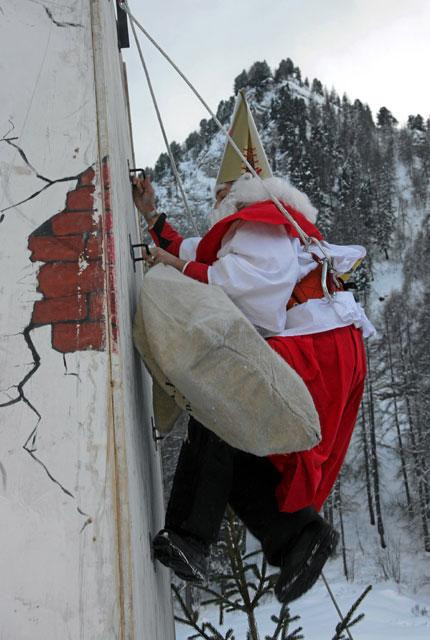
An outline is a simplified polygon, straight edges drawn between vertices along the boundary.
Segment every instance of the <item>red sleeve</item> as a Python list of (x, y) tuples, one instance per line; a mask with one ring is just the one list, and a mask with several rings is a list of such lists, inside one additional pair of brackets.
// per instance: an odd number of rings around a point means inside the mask
[(202, 263), (194, 261), (190, 261), (186, 266), (183, 272), (186, 275), (203, 283), (208, 284), (208, 273), (209, 265)]
[(177, 257), (179, 257), (179, 249), (182, 242), (183, 238), (166, 220), (166, 215), (162, 212), (149, 232), (156, 245)]

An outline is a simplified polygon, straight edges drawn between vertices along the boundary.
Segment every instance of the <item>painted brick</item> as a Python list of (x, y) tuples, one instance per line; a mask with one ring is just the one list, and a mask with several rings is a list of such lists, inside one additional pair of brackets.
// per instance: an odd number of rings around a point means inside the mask
[(102, 164), (102, 183), (104, 188), (108, 188), (110, 185), (110, 170), (108, 162), (105, 159)]
[(77, 189), (68, 193), (66, 201), (66, 209), (70, 211), (77, 210), (93, 210), (93, 193), (95, 188), (94, 185), (89, 185)]
[(101, 260), (96, 262), (91, 262), (85, 269), (80, 272), (79, 277), (79, 285), (82, 292), (90, 292), (104, 289), (104, 284), (105, 274), (102, 265)]
[(89, 185), (93, 183), (95, 175), (95, 170), (91, 167), (89, 167), (86, 171), (79, 176), (79, 186)]
[(111, 320), (112, 323), (117, 324), (116, 296), (115, 279), (115, 274), (113, 268), (108, 267), (108, 278), (109, 308)]
[[(33, 325), (52, 324), (52, 343), (54, 348), (63, 353), (89, 349), (101, 350), (105, 349), (106, 329), (104, 317), (107, 294), (114, 350), (118, 331), (116, 324), (116, 306), (114, 272), (112, 266), (114, 260), (113, 239), (110, 234), (112, 227), (112, 215), (110, 211), (110, 178), (108, 162), (103, 160), (101, 178), (103, 191), (105, 215), (102, 234), (102, 220), (100, 215), (94, 216), (94, 205), (93, 201), (95, 172), (91, 166), (78, 177), (77, 188), (67, 194), (65, 210), (53, 216), (34, 231), (29, 240), (31, 259), (46, 263), (40, 268), (38, 290), (43, 293), (43, 299), (34, 302), (32, 320)], [(105, 237), (110, 240), (106, 249), (109, 264), (107, 290), (105, 295), (106, 276), (102, 265)], [(85, 267), (82, 268), (81, 258), (86, 258)]]
[(117, 350), (118, 335), (119, 331), (118, 328), (116, 325), (112, 325), (111, 329), (112, 333), (113, 347), (113, 350), (116, 354)]
[(39, 283), (38, 290), (44, 294), (46, 298), (52, 298), (66, 296), (76, 294), (79, 286), (81, 294), (102, 289), (104, 284), (104, 272), (100, 262), (91, 262), (84, 270), (80, 270), (78, 263), (51, 263), (43, 265), (39, 271), (38, 279)]
[(103, 199), (104, 207), (106, 211), (110, 211), (111, 209), (111, 193), (109, 189), (104, 189), (103, 192)]
[(71, 296), (47, 299), (36, 301), (33, 311), (32, 320), (32, 324), (49, 324), (63, 321), (82, 320), (86, 318), (87, 314), (87, 295), (76, 295)]
[(30, 236), (28, 246), (31, 252), (30, 260), (35, 261), (51, 262), (56, 261), (77, 261), (84, 248), (84, 241), (82, 236), (66, 236), (54, 237), (39, 235), (41, 236)]
[(114, 239), (113, 235), (108, 234), (106, 237), (107, 260), (107, 261), (109, 265), (114, 265), (115, 263), (115, 250)]
[(113, 226), (112, 212), (108, 210), (105, 214), (104, 219), (104, 229), (107, 234), (113, 233), (112, 232), (112, 224)]
[(88, 239), (86, 244), (85, 251), (85, 256), (87, 260), (96, 260), (102, 257), (102, 235), (91, 235)]
[(64, 211), (56, 215), (52, 219), (52, 229), (54, 234), (62, 236), (65, 235), (71, 235), (80, 234), (97, 230), (99, 225), (98, 221), (94, 220), (93, 213), (91, 212), (68, 212)]
[(96, 320), (104, 318), (104, 296), (102, 292), (97, 292), (89, 294), (89, 318), (92, 320)]
[(103, 322), (86, 322), (82, 323), (58, 323), (53, 325), (52, 332), (52, 344), (53, 348), (63, 353), (72, 352), (89, 349), (99, 350), (103, 350), (105, 346), (105, 326)]

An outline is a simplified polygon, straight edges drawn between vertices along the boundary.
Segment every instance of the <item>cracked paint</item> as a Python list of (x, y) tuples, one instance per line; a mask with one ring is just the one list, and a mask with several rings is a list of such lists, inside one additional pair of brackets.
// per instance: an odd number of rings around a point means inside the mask
[(81, 382), (79, 374), (76, 372), (69, 372), (68, 369), (66, 357), (66, 354), (63, 354), (63, 363), (65, 371), (64, 374), (66, 376), (71, 376), (76, 377)]
[(0, 461), (0, 471), (3, 488), (4, 491), (8, 490), (7, 489), (7, 473), (5, 468), (3, 464)]
[(36, 454), (37, 449), (36, 446), (37, 433), (39, 425), (42, 419), (41, 415), (37, 409), (25, 394), (24, 387), (40, 367), (40, 357), (32, 340), (30, 334), (34, 327), (31, 323), (23, 330), (22, 334), (27, 345), (33, 357), (32, 368), (16, 386), (18, 396), (10, 401), (0, 404), (0, 408), (4, 408), (20, 402), (25, 403), (36, 416), (37, 420), (36, 424), (23, 445), (23, 449), (44, 469), (49, 479), (54, 483), (67, 495), (74, 498), (74, 495), (62, 485), (60, 481), (55, 478), (49, 470), (47, 466)]
[[(42, 420), (41, 414), (25, 393), (25, 386), (34, 375), (40, 367), (41, 359), (31, 337), (31, 332), (45, 322), (40, 316), (38, 322), (31, 321), (22, 332), (26, 344), (33, 358), (30, 371), (26, 373), (18, 384), (9, 386), (8, 392), (12, 389), (16, 389), (17, 395), (7, 401), (0, 404), (0, 408), (5, 408), (20, 402), (25, 403), (35, 415), (37, 419), (36, 423), (22, 447), (44, 470), (48, 478), (61, 489), (63, 493), (74, 499), (75, 497), (72, 491), (68, 489), (51, 472), (47, 464), (37, 455), (37, 438), (39, 426)], [(32, 165), (23, 149), (14, 142), (19, 138), (6, 137), (14, 130), (14, 123), (9, 119), (10, 127), (6, 135), (1, 138), (0, 142), (4, 142), (15, 148), (26, 165), (36, 177), (46, 183), (46, 185), (26, 198), (0, 211), (3, 215), (0, 219), (0, 223), (4, 218), (4, 213), (35, 198), (52, 185), (58, 183), (76, 180), (82, 191), (68, 192), (67, 197), (71, 200), (70, 194), (77, 193), (80, 197), (91, 184), (94, 173), (91, 167), (75, 176), (70, 176), (52, 180), (44, 176)], [(42, 240), (49, 231), (51, 221), (58, 224), (59, 214), (57, 214), (40, 226), (38, 232)], [(78, 258), (78, 278), (91, 265), (86, 258), (84, 253), (79, 253)], [(72, 236), (61, 236), (63, 243), (61, 250), (66, 252), (72, 248)], [(77, 343), (77, 349), (82, 336), (81, 326), (77, 325), (76, 339)], [(77, 285), (77, 303), (79, 307), (79, 299), (83, 297), (80, 291), (81, 287)], [(94, 342), (91, 335), (84, 348), (91, 348)], [(72, 206), (78, 207), (77, 212), (81, 211), (80, 206), (84, 206), (81, 202), (82, 198), (77, 198), (77, 204)], [(63, 360), (66, 371), (65, 375), (78, 375), (68, 372), (64, 353)], [(70, 223), (74, 211), (73, 207), (68, 219), (66, 215), (65, 221)], [(84, 516), (88, 516), (78, 507), (78, 512)], [(91, 217), (95, 211), (91, 203)], [(100, 344), (100, 340), (96, 338), (97, 348)], [(57, 348), (61, 348), (61, 342), (57, 342)], [(101, 329), (102, 341), (105, 330)], [(77, 228), (82, 223), (78, 219)], [(92, 331), (95, 326), (95, 321), (91, 326)], [(66, 347), (69, 352), (75, 349)], [(86, 190), (84, 196), (90, 195)], [(58, 308), (61, 314), (61, 303)], [(85, 232), (85, 240), (87, 240), (87, 232)], [(101, 259), (101, 253), (96, 257)], [(98, 286), (97, 282), (95, 286), (96, 291)], [(66, 233), (71, 230), (66, 228)], [(101, 244), (98, 249), (101, 251)], [(91, 200), (86, 196), (86, 200)], [(36, 301), (35, 306), (39, 303)]]
[(45, 11), (48, 16), (55, 25), (59, 27), (78, 27), (82, 28), (83, 26), (82, 24), (78, 23), (63, 21), (59, 21), (55, 19), (52, 13), (48, 7), (44, 6)]
[(83, 28), (84, 26), (83, 24), (70, 21), (66, 21), (58, 20), (54, 17), (53, 12), (42, 2), (35, 0), (28, 0), (32, 3), (44, 9), (46, 14), (51, 21), (54, 25), (61, 28), (68, 27), (76, 27)]
[(36, 169), (32, 166), (22, 148), (13, 142), (18, 139), (17, 137), (11, 138), (3, 137), (0, 142), (4, 142), (15, 148), (25, 163), (37, 178), (46, 183), (43, 187), (37, 190), (25, 198), (2, 209), (0, 209), (0, 223), (4, 221), (5, 213), (12, 209), (22, 205), (39, 196), (42, 192), (56, 184), (64, 182), (69, 182), (78, 179), (79, 174), (72, 176), (58, 178), (52, 180), (38, 173)]
[[(87, 184), (78, 181), (93, 162), (100, 166), (91, 17), (95, 4), (108, 13), (112, 8), (112, 2), (80, 0), (42, 1), (37, 3), (0, 0), (6, 18), (0, 20), (0, 40), (5, 50), (13, 52), (13, 73), (6, 64), (0, 70), (2, 97), (0, 104), (0, 231), (2, 235), (0, 281), (0, 347), (2, 367), (0, 373), (0, 491), (3, 523), (0, 532), (0, 563), (7, 573), (8, 582), (0, 585), (0, 638), (100, 638), (114, 640), (120, 636), (115, 505), (111, 427), (108, 420), (110, 353), (89, 348), (72, 352), (52, 348), (53, 324), (63, 324), (59, 347), (76, 320), (45, 322), (49, 316), (72, 308), (76, 292), (76, 311), (93, 313), (93, 325), (105, 324), (103, 298), (108, 276), (103, 269), (100, 288), (92, 292), (90, 280), (100, 278), (99, 257), (103, 244), (103, 233), (96, 225), (102, 210), (101, 177), (97, 174), (97, 192), (92, 181), (93, 173), (89, 171)], [(75, 283), (74, 264), (80, 278), (88, 278), (62, 301), (37, 291), (38, 275), (47, 278), (49, 287)], [(92, 231), (70, 232), (70, 224), (90, 226)], [(30, 261), (31, 253), (38, 252), (41, 260)], [(54, 266), (61, 250), (67, 254)], [(54, 273), (59, 265), (62, 274)], [(113, 39), (114, 55), (118, 55)]]
[[(0, 40), (5, 50), (14, 52), (13, 74), (7, 64), (0, 71), (3, 98), (0, 102), (0, 142), (2, 265), (0, 272), (0, 312), (2, 365), (0, 372), (0, 490), (2, 509), (0, 549), (8, 580), (0, 583), (0, 638), (114, 639), (151, 637), (157, 640), (173, 639), (167, 572), (154, 571), (148, 547), (149, 533), (162, 523), (162, 495), (159, 464), (150, 436), (150, 381), (133, 353), (130, 316), (137, 297), (136, 282), (128, 252), (115, 261), (114, 233), (117, 251), (122, 241), (137, 232), (126, 166), (133, 157), (123, 80), (124, 71), (117, 45), (115, 3), (110, 0), (48, 0), (28, 1), (0, 0), (7, 18), (0, 20)], [(119, 208), (112, 217), (109, 168), (105, 154), (111, 153), (113, 203)], [(124, 335), (117, 344), (117, 312)], [(117, 308), (117, 289), (121, 297), (121, 309)]]
[[(16, 388), (17, 396), (1, 404), (0, 409), (21, 402), (25, 403), (36, 416), (37, 422), (22, 447), (44, 470), (49, 479), (60, 488), (63, 493), (74, 499), (74, 494), (52, 474), (47, 464), (37, 454), (37, 436), (42, 417), (38, 410), (25, 394), (24, 387), (40, 367), (41, 359), (31, 338), (31, 332), (41, 325), (53, 322), (53, 348), (63, 351), (63, 362), (65, 369), (65, 375), (74, 375), (79, 379), (79, 375), (68, 372), (64, 351), (74, 351), (79, 349), (82, 343), (84, 349), (91, 348), (104, 348), (104, 323), (103, 310), (96, 310), (91, 292), (103, 291), (104, 279), (101, 279), (98, 272), (94, 272), (93, 282), (85, 280), (84, 291), (81, 284), (83, 276), (88, 271), (91, 264), (90, 260), (97, 260), (101, 266), (102, 250), (101, 242), (94, 243), (95, 235), (88, 233), (93, 225), (92, 182), (95, 174), (93, 169), (90, 167), (73, 178), (77, 181), (77, 188), (67, 193), (65, 211), (53, 216), (42, 224), (29, 238), (32, 254), (32, 260), (41, 260), (47, 262), (46, 266), (61, 269), (70, 266), (70, 257), (74, 256), (77, 263), (76, 283), (72, 278), (68, 289), (64, 289), (64, 279), (68, 273), (60, 274), (60, 280), (51, 282), (45, 278), (42, 285), (39, 277), (39, 284), (45, 297), (34, 305), (32, 320), (24, 329), (22, 334), (33, 359), (30, 369), (18, 384), (11, 387)], [(48, 183), (43, 189), (20, 203), (27, 202), (56, 182), (71, 181), (70, 177), (52, 181), (40, 174), (29, 161), (23, 149), (4, 136), (2, 140), (15, 148), (25, 163), (38, 178)], [(86, 309), (85, 314), (89, 314), (88, 325), (82, 324), (86, 317), (80, 317), (79, 309), (84, 305)], [(89, 340), (82, 336), (87, 325), (89, 329)], [(60, 328), (64, 334), (63, 340), (56, 336), (55, 332), (59, 333)], [(75, 217), (86, 211), (90, 213), (89, 217)], [(76, 330), (73, 339), (73, 329), (72, 320), (80, 320), (75, 324)], [(89, 516), (80, 532), (93, 520)], [(78, 512), (84, 516), (88, 516), (78, 506)], [(72, 243), (82, 238), (82, 245)], [(51, 236), (55, 231), (59, 231), (59, 235)], [(93, 333), (97, 328), (101, 333)], [(56, 287), (59, 292), (56, 299)], [(57, 300), (56, 306), (51, 304)], [(60, 239), (60, 243), (53, 242)], [(47, 243), (51, 239), (51, 244)]]
[[(10, 397), (9, 391), (15, 388), (17, 395), (4, 402), (0, 403), (0, 408), (6, 408), (20, 402), (24, 403), (35, 415), (37, 422), (23, 445), (23, 449), (43, 468), (48, 478), (61, 489), (63, 493), (74, 499), (74, 494), (68, 489), (53, 475), (44, 461), (37, 454), (37, 436), (42, 417), (35, 405), (30, 401), (25, 392), (25, 386), (35, 374), (39, 368), (41, 359), (31, 337), (31, 332), (38, 326), (31, 320), (21, 333), (33, 358), (30, 369), (16, 385), (11, 385), (5, 394)], [(4, 221), (5, 213), (32, 200), (54, 184), (79, 180), (82, 172), (74, 176), (64, 177), (52, 180), (39, 173), (29, 160), (24, 150), (15, 142), (19, 137), (9, 137), (15, 128), (13, 120), (9, 118), (9, 129), (0, 140), (14, 148), (29, 169), (37, 178), (46, 183), (43, 187), (24, 199), (1, 210), (0, 222)], [(81, 272), (89, 265), (84, 256), (80, 254), (79, 263)]]

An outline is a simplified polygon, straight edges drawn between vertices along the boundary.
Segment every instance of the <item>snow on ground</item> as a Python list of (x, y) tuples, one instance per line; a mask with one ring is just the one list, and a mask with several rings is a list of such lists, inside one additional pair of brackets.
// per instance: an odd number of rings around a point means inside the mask
[[(375, 584), (358, 609), (358, 613), (365, 613), (365, 618), (350, 630), (354, 640), (430, 640), (430, 589), (422, 590), (417, 594), (413, 594), (411, 589), (392, 582), (384, 582)], [(290, 633), (298, 625), (302, 626), (305, 640), (332, 640), (339, 618), (322, 580), (319, 580), (312, 590), (291, 606), (290, 611), (291, 615), (300, 615), (300, 620), (290, 627)], [(324, 572), (343, 614), (345, 614), (371, 581), (349, 583), (343, 579), (340, 558), (329, 565)], [(269, 599), (257, 609), (257, 618), (261, 640), (273, 630), (274, 626), (269, 617), (279, 612), (279, 605), (275, 599)], [(242, 613), (226, 614), (224, 631), (230, 628), (234, 629), (236, 640), (245, 640), (247, 628), (246, 618)], [(216, 608), (209, 607), (202, 610), (201, 620), (209, 620), (217, 627), (218, 616)], [(192, 633), (191, 628), (177, 623), (176, 640), (186, 640)]]
[(386, 261), (376, 263), (373, 268), (374, 280), (371, 288), (373, 296), (379, 298), (386, 298), (395, 291), (399, 291), (402, 287), (403, 283), (403, 272), (402, 265), (395, 261), (388, 260)]

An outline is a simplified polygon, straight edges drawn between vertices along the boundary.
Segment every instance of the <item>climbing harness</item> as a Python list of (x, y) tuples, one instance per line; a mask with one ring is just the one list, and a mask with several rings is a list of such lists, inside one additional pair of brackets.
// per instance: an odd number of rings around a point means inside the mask
[[(250, 173), (260, 181), (269, 198), (294, 227), (302, 242), (306, 251), (312, 253), (311, 246), (317, 246), (324, 256), (321, 260), (323, 265), (321, 273), (321, 285), (326, 299), (330, 302), (334, 302), (334, 294), (330, 293), (327, 286), (327, 274), (331, 273), (336, 282), (337, 273), (334, 268), (332, 259), (321, 242), (317, 238), (307, 235), (293, 217), (282, 204), (278, 198), (272, 194), (267, 186), (242, 152), (226, 128), (220, 121), (201, 95), (190, 81), (170, 57), (137, 20), (131, 12), (127, 0), (119, 0), (120, 6), (129, 16), (135, 41), (150, 90), (157, 116), (174, 173), (190, 219), (193, 220), (191, 212), (186, 202), (186, 198), (173, 155), (170, 149), (161, 116), (152, 86), (149, 74), (137, 36), (135, 24), (145, 36), (177, 72), (211, 116), (219, 129), (226, 137)], [(192, 226), (196, 227), (194, 221)]]

